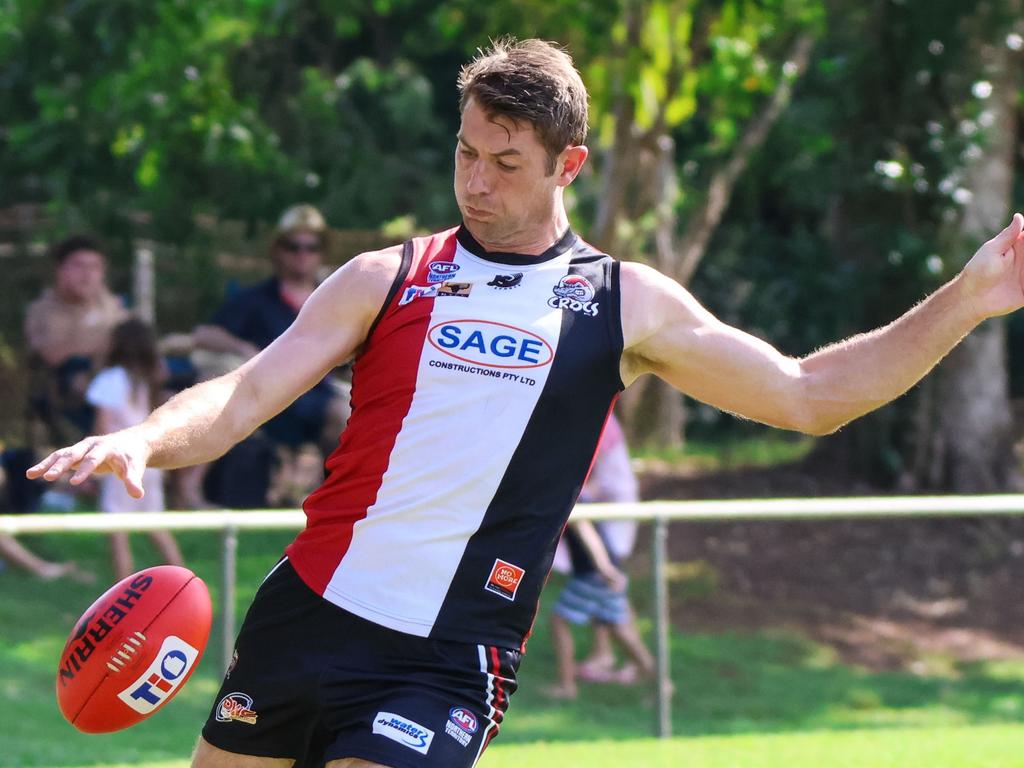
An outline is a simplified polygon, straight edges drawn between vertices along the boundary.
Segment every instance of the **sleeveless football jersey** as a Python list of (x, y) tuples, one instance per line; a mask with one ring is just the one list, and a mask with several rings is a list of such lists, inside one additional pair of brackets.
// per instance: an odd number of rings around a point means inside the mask
[(526, 642), (559, 537), (583, 484), (608, 414), (622, 386), (618, 369), (623, 347), (619, 305), (619, 264), (581, 241), (571, 230), (541, 256), (486, 252), (463, 227), (405, 243), (399, 273), (353, 369), (352, 415), (336, 449), (326, 462), (327, 480), (304, 503), (308, 525), (286, 551), (300, 577), (324, 598), (361, 617), (402, 632), (441, 639), (513, 647)]

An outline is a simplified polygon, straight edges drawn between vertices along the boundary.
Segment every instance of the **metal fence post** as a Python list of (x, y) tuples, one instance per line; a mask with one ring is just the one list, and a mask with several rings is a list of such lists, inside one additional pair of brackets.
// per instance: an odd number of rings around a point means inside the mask
[(228, 670), (234, 652), (237, 566), (238, 528), (233, 525), (226, 525), (223, 531), (222, 540), (222, 618), (223, 622), (222, 637), (223, 670)]
[(664, 516), (656, 515), (652, 527), (652, 568), (653, 574), (655, 635), (657, 716), (656, 735), (660, 738), (670, 738), (672, 729), (671, 716), (671, 694), (672, 690), (670, 664), (668, 587), (666, 574), (668, 525)]

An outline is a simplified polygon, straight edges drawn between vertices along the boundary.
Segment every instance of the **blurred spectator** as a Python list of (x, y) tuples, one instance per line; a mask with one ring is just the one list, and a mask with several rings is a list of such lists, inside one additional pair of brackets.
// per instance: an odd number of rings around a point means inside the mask
[[(198, 327), (192, 336), (198, 353), (193, 357), (204, 376), (209, 377), (231, 370), (267, 346), (291, 325), (302, 306), (317, 286), (328, 244), (328, 230), (324, 218), (315, 207), (297, 204), (283, 213), (269, 246), (274, 268), (273, 276), (228, 298), (214, 315), (210, 324)], [(272, 443), (285, 449), (279, 452), (278, 460), (284, 465), (281, 476), (287, 478), (292, 475), (291, 466), (302, 460), (305, 445), (313, 444), (327, 452), (333, 448), (348, 417), (348, 392), (346, 387), (329, 375), (280, 414), (263, 426), (261, 431)], [(311, 488), (322, 478), (316, 477)], [(231, 463), (231, 454), (224, 458)]]
[[(593, 524), (588, 521), (578, 521), (568, 526), (563, 541), (571, 566), (571, 578), (556, 602), (552, 621), (559, 683), (548, 691), (555, 698), (576, 698), (576, 677), (592, 682), (633, 683), (654, 673), (653, 658), (640, 637), (626, 591), (628, 582), (621, 570), (621, 561), (631, 553), (636, 534), (636, 523), (631, 521), (603, 521)], [(611, 416), (600, 441), (592, 468), (580, 497), (580, 502), (632, 502), (638, 500), (637, 483), (631, 467), (624, 433), (615, 417)], [(576, 665), (574, 642), (569, 623), (590, 625), (595, 633), (591, 653), (585, 661)], [(631, 660), (617, 670), (612, 639), (616, 640)]]
[(12, 536), (5, 534), (0, 534), (0, 557), (4, 562), (12, 564), (45, 581), (50, 581), (61, 578), (67, 577), (83, 583), (94, 583), (95, 575), (90, 572), (82, 570), (73, 561), (57, 562), (48, 561), (31, 551)]
[[(141, 320), (129, 319), (117, 326), (113, 331), (107, 368), (98, 373), (88, 388), (86, 398), (97, 410), (96, 429), (98, 433), (107, 433), (133, 426), (144, 420), (153, 409), (163, 373), (163, 369), (152, 329)], [(164, 510), (163, 476), (159, 469), (147, 468), (142, 479), (146, 494), (142, 499), (132, 498), (119, 478), (111, 473), (100, 477), (100, 509), (105, 512), (159, 512)], [(128, 532), (111, 533), (111, 545), (116, 578), (120, 580), (134, 572)], [(166, 563), (183, 566), (183, 559), (175, 539), (169, 531), (153, 531), (150, 536)]]
[(110, 291), (106, 283), (106, 259), (99, 243), (91, 237), (76, 234), (53, 246), (52, 252), (55, 268), (53, 284), (28, 306), (25, 318), (25, 335), (29, 353), (30, 387), (30, 416), (35, 425), (42, 425), (45, 433), (32, 435), (34, 440), (60, 444), (76, 441), (93, 430), (94, 411), (84, 399), (87, 383), (107, 352), (112, 328), (127, 316), (122, 301)]
[[(620, 423), (613, 414), (609, 419), (601, 438), (592, 468), (580, 496), (580, 501), (586, 503), (630, 503), (639, 501), (638, 482), (632, 469), (627, 443)], [(592, 625), (593, 644), (587, 659), (578, 665), (578, 674), (582, 679), (592, 682), (620, 679), (629, 675), (629, 666), (623, 672), (615, 669), (616, 661), (608, 625), (597, 623)], [(596, 526), (611, 555), (616, 562), (622, 563), (632, 552), (636, 537), (637, 523), (633, 520), (608, 520), (596, 522)]]
[(633, 683), (650, 677), (654, 671), (654, 660), (640, 636), (627, 595), (628, 579), (610, 553), (597, 528), (588, 521), (582, 520), (569, 524), (565, 534), (573, 562), (572, 576), (553, 607), (552, 624), (558, 682), (547, 691), (552, 698), (574, 699), (577, 694), (574, 638), (569, 624), (594, 624), (606, 627), (614, 640), (618, 643), (632, 661), (612, 675), (603, 678), (601, 682)]
[[(78, 567), (73, 561), (55, 562), (47, 560), (32, 551), (12, 536), (7, 534), (0, 534), (0, 565), (10, 564), (46, 581), (68, 577), (87, 584), (95, 581), (95, 575)], [(29, 454), (23, 449), (8, 449), (0, 453), (0, 512), (19, 511), (27, 511), (35, 506), (35, 492), (31, 500), (18, 497), (26, 492), (25, 484), (33, 485), (23, 478), (27, 467), (22, 460)]]

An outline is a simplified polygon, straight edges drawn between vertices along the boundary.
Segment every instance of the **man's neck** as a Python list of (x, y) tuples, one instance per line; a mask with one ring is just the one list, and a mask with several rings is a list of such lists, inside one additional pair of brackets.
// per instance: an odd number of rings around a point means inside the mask
[(70, 290), (62, 290), (58, 287), (54, 287), (53, 294), (58, 301), (66, 305), (83, 306), (94, 303), (98, 297), (84, 297)]
[(569, 226), (568, 217), (562, 208), (549, 220), (542, 225), (532, 227), (513, 233), (498, 241), (492, 241), (480, 236), (469, 222), (464, 221), (464, 225), (482, 247), (489, 252), (499, 252), (520, 254), (528, 256), (543, 254), (564, 235)]

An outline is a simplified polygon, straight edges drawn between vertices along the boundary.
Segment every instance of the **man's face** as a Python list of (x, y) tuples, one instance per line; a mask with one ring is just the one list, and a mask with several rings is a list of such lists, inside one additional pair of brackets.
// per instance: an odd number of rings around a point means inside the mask
[(488, 116), (473, 99), (469, 99), (463, 111), (456, 152), (454, 189), (458, 206), (468, 229), (481, 243), (493, 249), (502, 246), (513, 246), (518, 242), (531, 237), (530, 232), (553, 216), (556, 205), (560, 163), (556, 163), (556, 173), (548, 174), (548, 153), (528, 123), (517, 123), (504, 116)]
[(315, 279), (322, 264), (323, 250), (323, 240), (318, 233), (302, 230), (295, 230), (282, 236), (278, 241), (275, 250), (279, 277), (288, 280), (303, 281)]
[(105, 286), (106, 263), (105, 258), (101, 253), (91, 250), (78, 250), (69, 255), (57, 268), (55, 285), (57, 293), (65, 300), (75, 302), (87, 302), (96, 299), (102, 292)]

